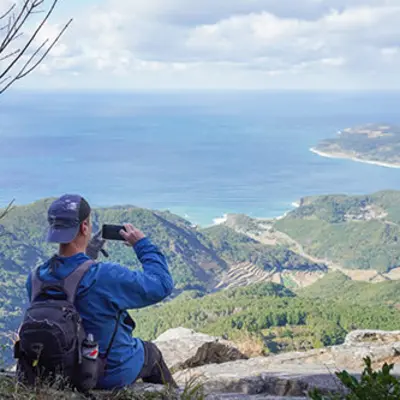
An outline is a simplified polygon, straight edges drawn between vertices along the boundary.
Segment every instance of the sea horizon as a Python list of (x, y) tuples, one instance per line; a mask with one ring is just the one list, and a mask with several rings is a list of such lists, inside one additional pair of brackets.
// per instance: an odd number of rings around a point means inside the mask
[(276, 218), (293, 209), (293, 203), (306, 196), (328, 194), (367, 194), (386, 189), (400, 189), (399, 171), (344, 159), (329, 159), (309, 152), (322, 140), (335, 137), (338, 130), (366, 123), (380, 123), (399, 124), (398, 105), (400, 101), (400, 92), (348, 92), (240, 91), (191, 92), (159, 92), (110, 94), (104, 90), (102, 97), (95, 93), (71, 91), (63, 95), (50, 91), (38, 93), (16, 91), (3, 97), (0, 104), (0, 206), (6, 206), (14, 197), (17, 204), (27, 204), (46, 197), (54, 197), (67, 192), (82, 193), (95, 208), (128, 204), (149, 209), (168, 210), (200, 226), (209, 226), (229, 214), (244, 214), (257, 218)]

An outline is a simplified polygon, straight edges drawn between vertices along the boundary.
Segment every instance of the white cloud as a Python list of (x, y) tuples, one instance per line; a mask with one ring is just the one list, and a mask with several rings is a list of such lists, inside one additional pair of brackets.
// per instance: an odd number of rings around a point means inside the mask
[[(213, 85), (224, 87), (308, 87), (312, 88), (365, 87), (372, 84), (381, 87), (400, 86), (400, 79), (397, 75), (400, 64), (398, 39), (400, 35), (400, 0), (205, 0), (201, 2), (192, 0), (135, 0), (129, 1), (109, 0), (78, 16), (63, 40), (54, 50), (42, 68), (43, 74), (73, 74), (78, 77), (75, 84), (103, 85), (112, 78), (115, 85), (121, 78), (121, 84), (130, 87), (157, 87), (161, 85), (209, 87)], [(53, 36), (62, 25), (49, 25), (42, 34)], [(370, 74), (377, 72), (377, 78), (371, 83)]]

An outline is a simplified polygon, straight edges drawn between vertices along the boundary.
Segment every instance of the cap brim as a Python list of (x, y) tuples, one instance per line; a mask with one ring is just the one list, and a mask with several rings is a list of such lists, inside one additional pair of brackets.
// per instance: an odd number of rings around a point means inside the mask
[(79, 226), (75, 227), (69, 228), (62, 228), (50, 227), (49, 232), (48, 230), (47, 240), (49, 243), (53, 243), (66, 244), (70, 243), (75, 239), (78, 234), (79, 230)]

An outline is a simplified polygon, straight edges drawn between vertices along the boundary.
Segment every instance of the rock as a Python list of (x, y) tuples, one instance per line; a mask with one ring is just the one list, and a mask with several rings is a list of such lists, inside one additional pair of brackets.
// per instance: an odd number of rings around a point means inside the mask
[(400, 331), (392, 331), (392, 332), (373, 330), (357, 330), (349, 333), (346, 337), (344, 344), (348, 346), (355, 346), (364, 345), (367, 343), (380, 344), (387, 344), (389, 343), (394, 344), (400, 342)]
[(307, 398), (305, 397), (287, 397), (263, 395), (250, 395), (238, 394), (234, 394), (228, 393), (230, 394), (216, 394), (210, 395), (206, 397), (206, 400), (307, 400)]
[[(225, 363), (221, 365), (204, 365), (200, 367), (178, 372), (174, 376), (179, 385), (184, 385), (190, 379), (197, 378), (204, 386), (207, 394), (230, 393), (240, 393), (248, 395), (304, 396), (313, 388), (318, 388), (324, 393), (340, 391), (344, 389), (334, 373), (343, 369), (358, 377), (364, 367), (363, 360), (368, 355), (374, 364), (378, 366), (386, 362), (400, 363), (400, 332), (366, 331), (355, 331), (348, 335), (343, 345), (303, 352), (292, 352), (269, 357), (260, 357), (252, 359)], [(394, 374), (398, 374), (400, 370), (400, 365), (395, 365)]]
[[(273, 356), (248, 359), (230, 342), (214, 337), (198, 333), (188, 329), (178, 328), (166, 332), (155, 341), (163, 353), (168, 365), (176, 370), (174, 377), (181, 389), (166, 392), (164, 386), (138, 383), (127, 389), (127, 398), (143, 398), (139, 396), (150, 394), (155, 398), (175, 400), (187, 398), (184, 387), (189, 383), (193, 386), (202, 383), (206, 400), (305, 400), (310, 390), (317, 387), (323, 395), (332, 392), (343, 392), (344, 388), (334, 373), (345, 369), (351, 374), (358, 377), (363, 369), (363, 358), (369, 355), (375, 364), (389, 361), (395, 363), (393, 374), (399, 376), (400, 372), (400, 332), (366, 331), (356, 331), (349, 334), (343, 345), (303, 352), (292, 352)], [(99, 400), (109, 400), (114, 398), (111, 392), (95, 392)], [(50, 398), (59, 398), (63, 400), (78, 399), (71, 394), (61, 397), (56, 393), (50, 393)], [(0, 373), (0, 379), (12, 379), (12, 372)]]
[(276, 357), (260, 357), (252, 359), (225, 363), (221, 365), (207, 365), (189, 370), (177, 372), (174, 376), (179, 385), (185, 385), (190, 379), (196, 379), (204, 385), (204, 389), (207, 394), (226, 393), (240, 393), (250, 395), (257, 395), (261, 394), (279, 396), (304, 396), (313, 388), (318, 388), (324, 393), (338, 390), (341, 386), (339, 380), (322, 364), (310, 364), (305, 365), (301, 362), (295, 363), (277, 362)]
[(194, 332), (193, 330), (182, 328), (178, 328), (169, 330), (156, 339), (154, 342), (160, 349), (169, 368), (175, 371), (183, 369), (193, 368), (207, 364), (219, 364), (236, 360), (247, 359), (247, 357), (243, 354), (230, 342), (216, 337)]

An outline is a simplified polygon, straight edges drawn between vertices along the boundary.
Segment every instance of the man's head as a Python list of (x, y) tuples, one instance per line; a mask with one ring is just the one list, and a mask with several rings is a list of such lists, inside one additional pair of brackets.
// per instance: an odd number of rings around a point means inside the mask
[(91, 209), (89, 205), (85, 199), (78, 195), (71, 195), (67, 194), (54, 201), (51, 205), (48, 211), (48, 221), (50, 226), (47, 239), (49, 243), (56, 243), (63, 245), (73, 244), (78, 249), (85, 249), (92, 235), (92, 228), (90, 219)]

